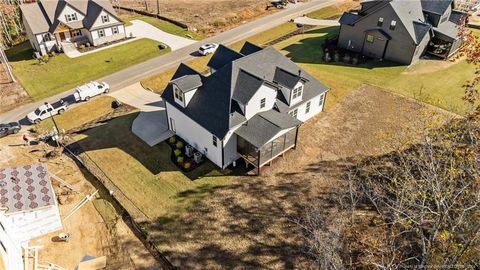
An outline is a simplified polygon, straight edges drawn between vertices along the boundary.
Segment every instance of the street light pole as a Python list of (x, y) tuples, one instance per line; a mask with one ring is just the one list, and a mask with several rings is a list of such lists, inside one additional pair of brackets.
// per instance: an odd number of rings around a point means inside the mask
[[(58, 138), (56, 140), (57, 147), (60, 147), (60, 145), (58, 141), (60, 137), (60, 132), (56, 122), (51, 112), (52, 111), (49, 111), (50, 117), (52, 120), (54, 124), (55, 130), (56, 128), (56, 133)], [(44, 103), (47, 108), (48, 108), (48, 102), (46, 102)]]

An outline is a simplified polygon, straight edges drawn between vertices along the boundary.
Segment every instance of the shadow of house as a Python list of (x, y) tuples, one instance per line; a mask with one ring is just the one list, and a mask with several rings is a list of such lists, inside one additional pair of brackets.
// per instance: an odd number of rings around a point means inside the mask
[[(101, 125), (80, 133), (87, 136), (68, 146), (78, 154), (86, 153), (97, 150), (112, 148), (118, 148), (139, 162), (154, 175), (164, 172), (177, 172), (181, 170), (171, 161), (172, 149), (164, 142), (154, 146), (150, 147), (131, 132), (131, 127), (133, 120), (137, 117), (138, 113), (132, 113), (108, 121)], [(192, 171), (183, 174), (191, 180), (195, 180), (207, 175), (210, 176), (239, 175), (245, 175), (246, 169), (235, 169), (222, 171), (207, 160), (201, 165)], [(112, 162), (114, 161), (114, 157), (112, 157)]]

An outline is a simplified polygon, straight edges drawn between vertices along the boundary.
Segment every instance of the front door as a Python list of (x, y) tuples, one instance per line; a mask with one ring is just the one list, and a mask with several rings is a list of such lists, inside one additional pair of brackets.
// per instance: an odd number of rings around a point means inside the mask
[(65, 33), (64, 32), (60, 32), (59, 34), (61, 42), (62, 40), (62, 43), (65, 39)]
[(176, 132), (175, 127), (175, 122), (173, 118), (170, 118), (170, 129), (174, 132)]
[(363, 53), (366, 57), (367, 56), (375, 58), (383, 58), (384, 56), (385, 49), (387, 44), (387, 40), (385, 37), (376, 35), (378, 33), (374, 33), (370, 32), (371, 33), (366, 33), (364, 42)]

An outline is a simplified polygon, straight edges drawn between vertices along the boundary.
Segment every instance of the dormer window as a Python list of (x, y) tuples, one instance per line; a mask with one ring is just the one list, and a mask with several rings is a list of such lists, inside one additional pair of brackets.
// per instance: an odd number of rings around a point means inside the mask
[(177, 88), (175, 88), (174, 90), (175, 100), (176, 98), (179, 102), (183, 103), (183, 94), (181, 90)]
[(394, 20), (392, 20), (390, 26), (390, 30), (393, 30), (391, 31), (395, 30), (397, 22)]
[(297, 118), (298, 113), (298, 109), (297, 108), (293, 110), (288, 113), (292, 116), (292, 117)]
[(77, 14), (75, 13), (71, 14), (67, 14), (65, 15), (66, 21), (67, 22), (76, 21), (77, 19)]
[(294, 89), (293, 92), (292, 98), (293, 100), (298, 98), (302, 96), (303, 86), (304, 85), (300, 85)]
[(109, 16), (107, 15), (103, 15), (101, 16), (102, 22), (102, 23), (106, 23), (109, 22)]
[(383, 17), (379, 17), (378, 20), (377, 25), (378, 27), (382, 27), (383, 26), (384, 18)]

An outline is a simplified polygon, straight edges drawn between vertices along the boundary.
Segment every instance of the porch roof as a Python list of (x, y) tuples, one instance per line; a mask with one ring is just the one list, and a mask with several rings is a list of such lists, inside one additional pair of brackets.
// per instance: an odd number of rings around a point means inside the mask
[(293, 117), (288, 114), (280, 113), (271, 109), (270, 111), (259, 113), (248, 120), (248, 121), (235, 131), (236, 134), (246, 140), (251, 144), (258, 148), (262, 147), (264, 145), (268, 142), (276, 138), (276, 137), (281, 131), (293, 128), (300, 125), (302, 122)]
[(458, 24), (448, 21), (439, 25), (438, 27), (434, 28), (434, 32), (441, 34), (443, 36), (445, 36), (454, 40), (458, 38), (459, 36), (459, 31), (460, 31), (457, 25)]

